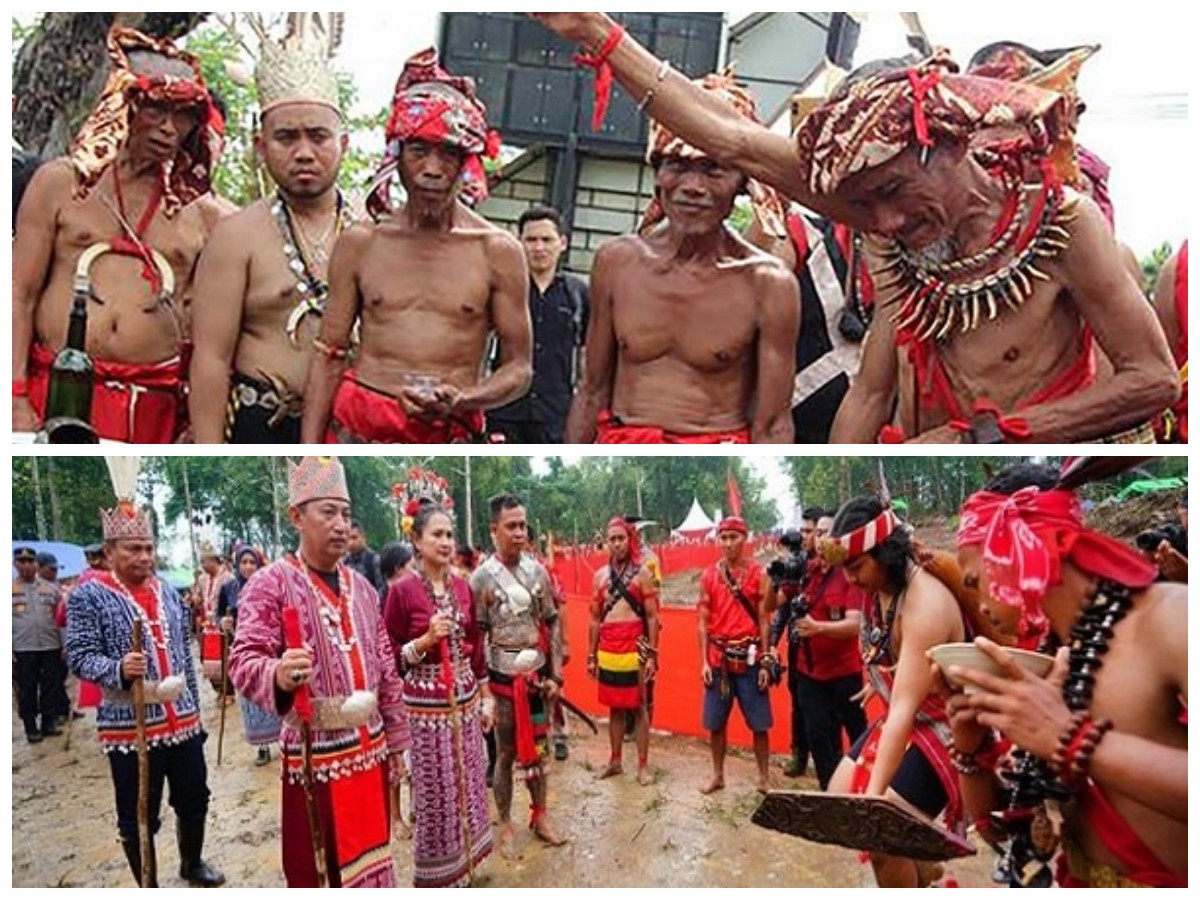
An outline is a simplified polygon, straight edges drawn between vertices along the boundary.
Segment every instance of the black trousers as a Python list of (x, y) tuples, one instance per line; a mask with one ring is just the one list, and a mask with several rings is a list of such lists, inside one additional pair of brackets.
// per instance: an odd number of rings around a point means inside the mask
[(808, 735), (804, 707), (799, 684), (800, 674), (792, 668), (788, 673), (788, 688), (791, 700), (791, 748), (794, 759), (806, 768), (810, 755), (810, 743)]
[(488, 425), (489, 434), (502, 435), (508, 444), (563, 444), (566, 418), (544, 421), (528, 421), (514, 422), (499, 420), (489, 420)]
[(866, 715), (859, 703), (851, 699), (862, 690), (862, 676), (857, 674), (821, 682), (797, 672), (798, 691), (804, 710), (804, 718), (807, 731), (807, 739), (822, 790), (826, 789), (844, 753), (841, 732), (845, 731), (852, 746), (866, 729)]
[[(203, 748), (206, 736), (202, 733), (178, 745), (156, 746), (149, 751), (150, 778), (149, 821), (151, 834), (156, 834), (161, 826), (160, 815), (164, 783), (170, 786), (169, 802), (178, 819), (185, 820), (204, 817), (208, 810), (210, 793), (207, 783), (207, 768)], [(138, 768), (136, 752), (117, 752), (108, 753), (115, 794), (119, 837), (124, 840), (136, 839), (138, 835), (137, 800), (138, 790)]]
[[(35, 733), (42, 729), (49, 729), (55, 717), (61, 713), (58, 707), (59, 694), (62, 690), (62, 670), (61, 649), (37, 651), (17, 651), (14, 675), (18, 689), (19, 701), (19, 714), (27, 733)], [(40, 730), (38, 722), (39, 714), (41, 718)]]

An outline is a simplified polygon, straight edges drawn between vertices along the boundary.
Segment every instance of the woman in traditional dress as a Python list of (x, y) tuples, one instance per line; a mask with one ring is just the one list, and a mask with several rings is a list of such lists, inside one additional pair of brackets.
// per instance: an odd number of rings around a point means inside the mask
[(415, 887), (449, 887), (469, 884), (477, 867), (492, 851), (486, 780), (487, 757), (482, 733), (491, 728), (494, 703), (488, 686), (483, 637), (476, 620), (474, 602), (468, 583), (450, 571), (455, 550), (453, 521), (445, 508), (426, 502), (413, 517), (411, 538), (416, 556), (415, 571), (409, 572), (390, 589), (385, 608), (385, 620), (404, 682), (404, 697), (412, 733), (411, 770), (416, 818), (413, 848), (414, 869), (413, 882)]
[[(947, 751), (950, 734), (944, 700), (935, 692), (927, 651), (940, 644), (964, 641), (964, 618), (955, 595), (937, 578), (917, 565), (909, 533), (891, 509), (874, 497), (852, 500), (839, 511), (832, 528), (832, 536), (823, 540), (819, 549), (829, 564), (844, 566), (848, 580), (872, 595), (863, 617), (862, 648), (869, 689), (883, 701), (885, 713), (869, 727), (837, 769), (829, 786), (829, 792), (899, 797), (932, 819), (943, 813), (948, 827), (961, 831), (963, 823), (962, 801), (958, 778)], [(903, 857), (874, 853), (870, 857), (880, 887), (927, 887), (938, 868)]]
[[(237, 612), (237, 599), (251, 577), (263, 567), (265, 561), (261, 552), (247, 544), (235, 552), (234, 579), (222, 587), (217, 610), (218, 620), (231, 636), (236, 632)], [(279, 740), (281, 724), (280, 719), (272, 713), (259, 707), (243, 696), (238, 697), (242, 715), (245, 740), (257, 749), (255, 765), (262, 766), (269, 764), (271, 760), (270, 746)]]

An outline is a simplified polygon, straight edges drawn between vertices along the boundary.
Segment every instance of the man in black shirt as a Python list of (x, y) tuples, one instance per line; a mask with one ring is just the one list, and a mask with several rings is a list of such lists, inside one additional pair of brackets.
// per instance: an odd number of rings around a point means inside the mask
[(385, 586), (385, 582), (382, 575), (378, 553), (368, 547), (362, 524), (356, 521), (351, 524), (348, 542), (348, 552), (344, 560), (347, 566), (361, 574), (378, 590), (382, 592)]
[(569, 245), (562, 218), (556, 209), (536, 205), (524, 213), (519, 221), (519, 232), (530, 272), (529, 302), (534, 335), (533, 382), (528, 395), (489, 414), (490, 432), (509, 443), (530, 444), (562, 444), (565, 426), (578, 376), (582, 369), (580, 357), (587, 329), (587, 287), (581, 279), (558, 271), (558, 262)]

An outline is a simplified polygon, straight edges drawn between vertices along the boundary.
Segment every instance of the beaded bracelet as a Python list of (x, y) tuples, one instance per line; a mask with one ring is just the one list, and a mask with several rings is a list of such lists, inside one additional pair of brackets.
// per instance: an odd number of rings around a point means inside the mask
[(318, 338), (313, 340), (312, 345), (317, 352), (332, 360), (346, 360), (349, 355), (349, 350), (344, 347), (331, 346)]
[(402, 649), (402, 653), (406, 663), (411, 666), (415, 666), (419, 664), (424, 660), (426, 653), (421, 651), (417, 648), (417, 640), (414, 639), (405, 644)]
[(671, 63), (665, 59), (661, 64), (659, 68), (654, 81), (647, 90), (637, 107), (638, 112), (645, 112), (653, 101), (659, 87), (666, 79), (672, 69)]
[(1073, 715), (1071, 724), (1060, 736), (1051, 763), (1061, 779), (1068, 785), (1077, 786), (1085, 782), (1092, 759), (1100, 742), (1113, 727), (1112, 721), (1106, 718), (1095, 720), (1085, 713), (1078, 712)]
[(976, 750), (970, 752), (962, 750), (951, 742), (948, 751), (952, 765), (958, 773), (965, 775), (975, 775), (984, 772), (990, 772), (994, 768), (1000, 754), (994, 732), (989, 730), (982, 738)]

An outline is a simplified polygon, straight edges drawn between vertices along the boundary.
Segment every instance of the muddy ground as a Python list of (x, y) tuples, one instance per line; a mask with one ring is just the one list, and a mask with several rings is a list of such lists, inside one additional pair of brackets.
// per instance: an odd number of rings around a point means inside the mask
[[(852, 851), (812, 844), (753, 826), (748, 820), (757, 803), (752, 756), (735, 750), (726, 765), (727, 790), (706, 798), (697, 792), (711, 771), (707, 745), (691, 738), (655, 734), (650, 752), (656, 784), (640, 788), (632, 775), (633, 747), (626, 746), (627, 774), (601, 783), (593, 779), (608, 757), (606, 737), (593, 737), (579, 722), (571, 722), (570, 760), (552, 763), (550, 811), (555, 823), (573, 837), (570, 845), (553, 849), (533, 842), (527, 832), (518, 836), (523, 859), (511, 862), (493, 856), (479, 872), (478, 885), (496, 887), (789, 887), (860, 887), (874, 884), (869, 870)], [(115, 818), (108, 766), (96, 743), (93, 713), (75, 723), (69, 750), (61, 736), (30, 746), (14, 713), (12, 720), (12, 887), (133, 887), (133, 880), (115, 840)], [(213, 693), (204, 686), (211, 802), (206, 858), (227, 874), (227, 887), (281, 887), (278, 814), (279, 764), (255, 768), (253, 748), (244, 743), (237, 706), (228, 708), (222, 767), (215, 766), (219, 714)], [(181, 887), (172, 815), (164, 802), (164, 826), (158, 840), (160, 882), (163, 888)], [(949, 864), (949, 874), (961, 885), (986, 886), (992, 857), (985, 847), (976, 858)], [(410, 874), (410, 843), (397, 836), (393, 848), (402, 885)], [(815, 780), (783, 778), (778, 758), (771, 763), (776, 786), (816, 789)], [(526, 805), (518, 792), (514, 807)]]

